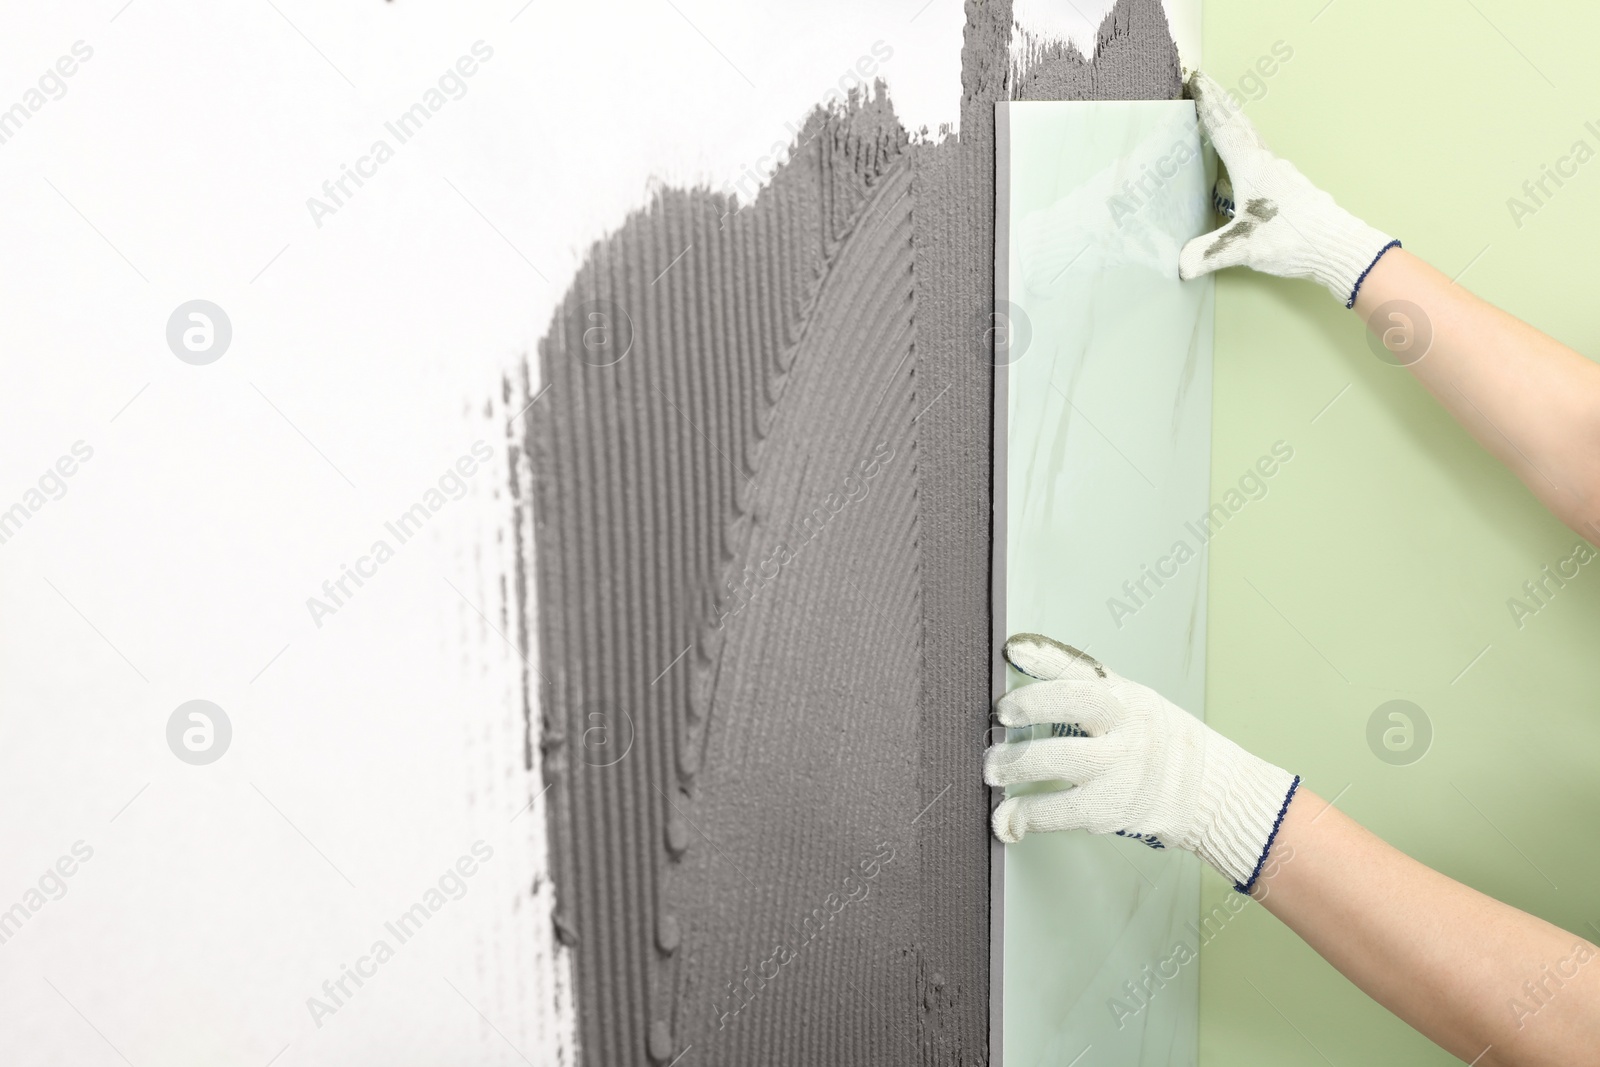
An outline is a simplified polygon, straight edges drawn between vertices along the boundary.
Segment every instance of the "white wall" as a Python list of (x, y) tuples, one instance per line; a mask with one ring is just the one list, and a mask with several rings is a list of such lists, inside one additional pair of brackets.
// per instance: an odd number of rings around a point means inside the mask
[[(958, 0), (749, 5), (731, 0), (555, 4), (264, 1), (217, 5), (154, 0), (99, 0), (79, 5), (9, 5), (0, 18), (0, 106), (39, 104), (0, 144), (0, 322), (0, 511), (20, 502), (30, 515), (0, 548), (0, 909), (21, 903), (27, 916), (0, 946), (6, 1064), (562, 1062), (570, 1055), (570, 990), (549, 933), (541, 778), (521, 765), (520, 664), (508, 638), (505, 425), (526, 398), (491, 404), (501, 374), (533, 344), (587, 247), (664, 182), (750, 189), (811, 103), (857, 79), (852, 72), (880, 41), (893, 52), (877, 69), (910, 127), (956, 121), (962, 12)], [(495, 850), (452, 902), (318, 1027), (306, 1002), (369, 946), (479, 839)], [(216, 702), (233, 723), (229, 750), (206, 767), (182, 763), (166, 745), (168, 716), (195, 697)], [(219, 304), (232, 323), (232, 344), (214, 364), (190, 366), (167, 348), (167, 318), (197, 297)], [(498, 456), (407, 545), (383, 530), (481, 439)], [(493, 53), (407, 144), (384, 130), (480, 40)], [(305, 602), (381, 537), (397, 552), (319, 628)], [(395, 152), (318, 225), (306, 203), (382, 137)], [(33, 912), (29, 890), (78, 841), (94, 853)], [(27, 493), (80, 440), (93, 456), (36, 499)], [(73, 74), (26, 95), (81, 40)]]
[[(4, 1063), (400, 1064), (557, 1062), (565, 1057), (572, 1003), (550, 937), (539, 775), (523, 770), (518, 655), (478, 613), (505, 631), (506, 474), (500, 458), (404, 546), (383, 530), (480, 439), (504, 453), (507, 405), (484, 412), (501, 375), (536, 339), (587, 245), (665, 182), (731, 183), (880, 39), (894, 51), (881, 70), (912, 120), (937, 125), (958, 102), (959, 5), (808, 8), (693, 2), (576, 5), (251, 2), (231, 6), (117, 0), (91, 5), (11, 6), (0, 25), (0, 109), (12, 105), (78, 40), (93, 54), (0, 147), (0, 288), (5, 292), (0, 510), (17, 503), (78, 440), (93, 453), (0, 549), (0, 910), (21, 903), (27, 919), (0, 944)], [(222, 706), (235, 731), (227, 754), (207, 767), (184, 764), (166, 746), (168, 716), (193, 697)], [(233, 324), (231, 347), (208, 366), (181, 363), (164, 339), (173, 308), (196, 297), (220, 304)], [(404, 945), (384, 929), (480, 839), (495, 851), (421, 933)], [(494, 53), (408, 144), (384, 130), (480, 39)], [(338, 612), (315, 625), (305, 601), (382, 536), (397, 550)], [(382, 937), (397, 951), (319, 1028), (306, 1002)], [(318, 227), (305, 201), (383, 137), (396, 152)], [(93, 855), (45, 896), (27, 892), (79, 840)]]

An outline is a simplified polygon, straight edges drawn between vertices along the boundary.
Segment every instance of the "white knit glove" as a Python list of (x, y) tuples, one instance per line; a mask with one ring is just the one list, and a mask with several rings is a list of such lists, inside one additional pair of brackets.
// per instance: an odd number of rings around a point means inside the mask
[(1188, 81), (1202, 127), (1226, 167), (1236, 207), (1233, 222), (1187, 243), (1180, 256), (1180, 276), (1187, 280), (1221, 268), (1241, 265), (1282, 277), (1315, 279), (1348, 307), (1353, 306), (1362, 281), (1381, 256), (1400, 242), (1354, 217), (1302, 175), (1291, 163), (1274, 155), (1222, 86), (1198, 70)]
[(1253, 756), (1152, 690), (1117, 675), (1080, 651), (1041, 635), (1019, 634), (1007, 641), (1003, 653), (1014, 668), (1038, 681), (1007, 693), (996, 704), (997, 717), (1007, 728), (1059, 723), (1050, 737), (996, 744), (986, 755), (985, 779), (992, 787), (1051, 781), (1072, 783), (1075, 788), (1009, 797), (993, 812), (993, 831), (1003, 842), (1014, 843), (1030, 832), (1076, 829), (1137, 838), (1158, 849), (1172, 844), (1198, 854), (1246, 893), (1253, 887), (1300, 778)]

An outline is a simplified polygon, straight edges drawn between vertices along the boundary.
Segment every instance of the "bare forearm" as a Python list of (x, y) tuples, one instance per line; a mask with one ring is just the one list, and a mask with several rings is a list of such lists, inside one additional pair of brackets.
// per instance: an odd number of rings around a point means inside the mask
[(1272, 863), (1252, 895), (1368, 995), (1451, 1053), (1480, 1067), (1575, 1067), (1600, 1061), (1600, 952), (1588, 941), (1466, 887), (1404, 855), (1304, 789), (1292, 802), (1272, 851)]
[[(1361, 288), (1354, 310), (1377, 331), (1398, 328), (1393, 337), (1397, 345), (1415, 328), (1418, 336), (1431, 328), (1431, 344), (1420, 360), (1402, 350), (1396, 353), (1418, 379), (1489, 451), (1505, 462), (1543, 503), (1569, 526), (1593, 542), (1600, 543), (1600, 366), (1533, 328), (1476, 297), (1415, 256), (1395, 248), (1380, 259)], [(1394, 301), (1404, 301), (1420, 309), (1425, 319), (1409, 321), (1414, 315)]]

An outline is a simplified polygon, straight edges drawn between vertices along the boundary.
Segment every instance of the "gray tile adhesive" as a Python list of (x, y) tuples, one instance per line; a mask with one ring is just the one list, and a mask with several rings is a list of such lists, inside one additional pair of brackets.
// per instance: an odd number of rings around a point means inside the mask
[(1052, 42), (1022, 41), (1013, 67), (1011, 6), (967, 2), (960, 135), (909, 136), (883, 88), (810, 113), (788, 159), (750, 205), (702, 188), (665, 190), (592, 247), (537, 350), (548, 393), (525, 414), (534, 516), (531, 575), (540, 611), (529, 618), (527, 572), (516, 576), (526, 634), (538, 642), (537, 702), (557, 883), (557, 935), (574, 950), (580, 1057), (587, 1065), (684, 1064), (963, 1064), (988, 1062), (990, 1014), (989, 792), (980, 779), (990, 691), (991, 438), (995, 100), (1173, 98), (1182, 94), (1177, 54), (1158, 0), (1121, 0), (1102, 25), (1094, 62)]

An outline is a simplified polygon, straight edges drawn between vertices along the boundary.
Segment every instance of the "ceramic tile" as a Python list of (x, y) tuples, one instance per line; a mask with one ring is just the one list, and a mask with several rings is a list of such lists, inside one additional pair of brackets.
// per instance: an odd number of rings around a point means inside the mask
[[(1202, 150), (1191, 102), (999, 104), (996, 302), (1002, 311), (996, 397), (997, 634), (1035, 630), (1069, 642), (1203, 715), (1207, 553), (1197, 520), (1208, 509), (1213, 289), (1210, 279), (1186, 283), (1177, 278), (1178, 249), (1210, 225), (1207, 205), (1214, 169)], [(1186, 853), (1152, 850), (1129, 840), (1076, 833), (1033, 836), (1003, 851), (1001, 1006), (1004, 1063), (1122, 1067), (1193, 1063), (1196, 1058), (1198, 962), (1176, 946), (1197, 950), (1199, 862)]]

